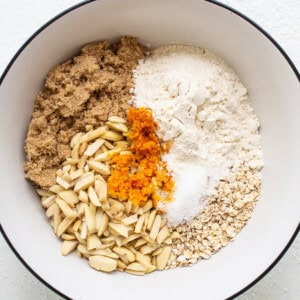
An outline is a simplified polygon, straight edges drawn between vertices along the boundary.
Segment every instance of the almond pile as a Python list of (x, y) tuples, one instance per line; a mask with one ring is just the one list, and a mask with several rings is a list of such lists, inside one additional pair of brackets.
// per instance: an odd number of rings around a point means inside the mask
[(125, 119), (115, 116), (108, 119), (105, 126), (94, 129), (91, 125), (86, 127), (86, 133), (77, 133), (70, 142), (71, 151), (71, 157), (66, 159), (62, 168), (56, 172), (56, 185), (52, 186), (49, 190), (37, 189), (37, 193), (41, 196), (41, 203), (46, 210), (46, 214), (55, 233), (62, 241), (61, 254), (67, 255), (76, 249), (80, 256), (88, 259), (91, 267), (99, 271), (110, 272), (117, 270), (137, 275), (143, 275), (153, 271), (165, 269), (170, 256), (174, 240), (181, 236), (176, 232), (171, 234), (167, 225), (167, 220), (152, 204), (150, 200), (143, 206), (133, 206), (131, 201), (121, 201), (108, 197), (107, 190), (107, 180), (112, 171), (111, 158), (117, 154), (121, 155), (128, 153), (129, 142), (126, 137), (128, 130)]

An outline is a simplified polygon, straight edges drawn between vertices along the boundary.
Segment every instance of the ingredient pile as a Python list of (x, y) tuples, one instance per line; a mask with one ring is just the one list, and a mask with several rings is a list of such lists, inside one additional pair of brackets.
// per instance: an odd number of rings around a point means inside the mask
[(79, 55), (57, 66), (48, 74), (43, 90), (37, 95), (26, 142), (27, 159), (25, 165), (26, 176), (35, 187), (54, 232), (62, 240), (61, 253), (67, 255), (75, 250), (79, 256), (88, 259), (90, 266), (98, 271), (111, 272), (116, 270), (136, 275), (143, 275), (154, 271), (195, 264), (198, 260), (207, 259), (235, 238), (250, 217), (260, 194), (261, 172), (263, 164), (258, 120), (250, 103), (247, 92), (235, 73), (222, 59), (205, 49), (182, 45), (172, 45), (150, 50), (139, 44), (135, 38), (123, 37), (118, 43), (96, 42), (84, 46)]

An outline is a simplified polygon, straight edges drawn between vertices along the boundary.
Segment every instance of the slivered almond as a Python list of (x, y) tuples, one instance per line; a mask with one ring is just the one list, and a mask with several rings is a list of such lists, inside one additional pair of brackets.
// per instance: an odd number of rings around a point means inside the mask
[(47, 208), (51, 206), (55, 201), (56, 195), (52, 195), (48, 196), (43, 196), (41, 203), (44, 208)]
[(126, 124), (126, 120), (125, 119), (118, 116), (110, 116), (108, 119), (109, 122), (120, 123)]
[(121, 134), (114, 131), (108, 130), (104, 132), (101, 136), (101, 138), (111, 141), (119, 141), (123, 139), (123, 138), (122, 134)]
[(151, 209), (153, 207), (152, 200), (148, 200), (142, 208), (143, 212), (145, 213)]
[(108, 127), (100, 127), (96, 129), (88, 132), (81, 137), (80, 140), (81, 143), (85, 142), (89, 142), (96, 139), (100, 137), (106, 132), (107, 128)]
[(156, 256), (160, 254), (162, 252), (163, 248), (159, 248), (153, 252), (152, 255), (152, 256)]
[(124, 264), (128, 265), (129, 264), (129, 260), (124, 256), (121, 256), (119, 257)]
[(69, 206), (74, 207), (76, 203), (80, 202), (79, 201), (77, 193), (73, 192), (75, 191), (68, 190), (67, 191), (63, 191), (58, 193), (59, 197), (65, 201)]
[(64, 241), (65, 240), (69, 241), (76, 240), (76, 237), (75, 236), (70, 234), (64, 233), (64, 235), (63, 233), (61, 237)]
[(141, 238), (142, 239), (137, 240), (134, 246), (136, 248), (138, 248), (146, 244), (148, 242), (146, 241), (145, 240)]
[(167, 237), (169, 238), (165, 239), (163, 243), (169, 245), (173, 244), (172, 243), (172, 241), (171, 237)]
[(118, 255), (124, 259), (125, 258), (128, 262), (132, 262), (135, 261), (135, 257), (134, 253), (133, 253), (129, 250), (127, 248), (121, 247), (114, 247), (113, 250), (113, 252), (117, 253)]
[(133, 214), (135, 215), (132, 215), (126, 218), (122, 219), (122, 223), (125, 225), (129, 225), (137, 222), (138, 218), (137, 214)]
[(81, 238), (81, 235), (77, 232), (74, 233), (74, 234), (76, 238), (79, 242), (80, 244), (85, 245), (87, 244), (86, 240)]
[(73, 226), (69, 226), (66, 231), (67, 234), (75, 235), (74, 234)]
[(57, 184), (58, 185), (53, 185), (52, 188), (51, 186), (49, 190), (54, 193), (58, 193), (64, 190), (65, 189), (61, 186)]
[(108, 250), (109, 250), (116, 244), (114, 242), (110, 242), (112, 243), (104, 244), (100, 245), (97, 250), (105, 250), (103, 249)]
[(112, 252), (109, 252), (108, 250), (109, 248), (105, 249), (98, 249), (89, 251), (89, 254), (92, 255), (99, 255), (107, 257), (114, 259), (118, 259), (119, 257), (118, 255)]
[(151, 267), (147, 268), (146, 274), (150, 273), (156, 270), (157, 270), (157, 269), (156, 265), (151, 264)]
[(160, 247), (159, 245), (145, 245), (140, 248), (140, 252), (144, 255), (150, 254), (151, 253), (156, 250), (156, 249)]
[(102, 152), (107, 152), (109, 149), (103, 145), (102, 145), (100, 149)]
[(145, 256), (139, 253), (136, 253), (136, 260), (141, 264), (147, 268), (146, 273), (149, 273), (155, 271), (157, 268), (155, 264), (154, 266), (151, 262), (150, 258), (147, 256)]
[(125, 264), (120, 260), (118, 258), (117, 263), (118, 268), (122, 269), (122, 270), (126, 269), (127, 265), (126, 267), (126, 264)]
[(78, 231), (80, 226), (81, 226), (81, 219), (80, 221), (79, 219), (75, 221), (73, 225), (73, 229), (75, 233), (76, 232)]
[(129, 270), (130, 269), (125, 269), (124, 271), (130, 274), (138, 276), (142, 276), (145, 275), (145, 272), (141, 272)]
[(71, 152), (71, 158), (73, 159), (77, 159), (78, 161), (79, 157), (79, 148), (80, 144), (78, 143), (76, 144), (75, 144)]
[(66, 240), (62, 242), (61, 249), (61, 254), (64, 255), (64, 256), (69, 254), (70, 253), (77, 247), (78, 243), (77, 241), (68, 241)]
[(84, 155), (89, 156), (93, 156), (98, 150), (103, 145), (104, 141), (103, 139), (97, 139), (96, 141), (88, 146), (84, 154)]
[(101, 206), (101, 204), (99, 200), (98, 196), (96, 192), (92, 186), (89, 186), (88, 191), (88, 195), (91, 202), (96, 206)]
[(161, 220), (160, 229), (162, 229), (166, 224), (167, 226), (167, 218), (163, 216)]
[(115, 242), (118, 247), (121, 247), (122, 245), (123, 238), (118, 236), (114, 236)]
[(128, 244), (129, 243), (136, 239), (140, 238), (141, 235), (139, 234), (134, 234), (130, 235), (127, 239), (126, 237), (122, 242), (122, 245)]
[(151, 260), (151, 261), (153, 265), (157, 266), (157, 256), (153, 256)]
[(102, 238), (101, 241), (103, 244), (110, 244), (115, 242), (115, 240), (113, 236), (108, 236), (110, 237)]
[(87, 250), (97, 249), (102, 244), (100, 240), (97, 235), (93, 234), (87, 237)]
[(88, 249), (87, 251), (86, 245), (80, 244), (77, 246), (77, 250), (84, 256), (87, 257), (89, 256)]
[(120, 235), (126, 238), (128, 238), (128, 233), (130, 229), (131, 228), (122, 224), (117, 224), (110, 222), (108, 225), (108, 226)]
[(78, 178), (83, 175), (83, 170), (81, 169), (79, 169), (71, 173), (70, 172), (70, 177), (73, 181), (74, 180)]
[(83, 202), (86, 203), (88, 203), (88, 194), (84, 191), (80, 190), (79, 192), (78, 199)]
[(75, 217), (70, 219), (66, 217), (59, 225), (57, 229), (57, 234), (59, 238), (68, 228), (74, 221), (75, 219)]
[(51, 192), (43, 189), (36, 189), (37, 194), (42, 197), (48, 197), (53, 195)]
[(72, 180), (69, 174), (70, 173), (64, 173), (61, 178), (65, 181), (69, 183), (70, 184)]
[(65, 167), (64, 165), (62, 169), (63, 173), (68, 173), (71, 169), (71, 165), (66, 165)]
[(142, 230), (146, 232), (149, 218), (150, 214), (150, 211), (148, 211), (148, 212), (144, 214), (145, 219), (144, 222), (143, 227), (142, 225)]
[(164, 226), (159, 232), (156, 239), (158, 244), (161, 244), (166, 238), (170, 236), (170, 234), (169, 230), (167, 226)]
[(160, 227), (161, 221), (161, 217), (160, 215), (156, 215), (155, 219), (153, 223), (153, 225), (150, 232), (149, 237), (154, 240), (155, 240), (158, 234)]
[(111, 150), (115, 149), (114, 145), (109, 142), (106, 140), (105, 139), (104, 146), (106, 147), (110, 150)]
[(92, 207), (85, 204), (85, 220), (88, 228), (89, 234), (94, 233), (96, 230), (96, 218), (94, 210)]
[(117, 148), (119, 148), (122, 150), (120, 151), (126, 150), (129, 146), (128, 142), (124, 141), (116, 141), (118, 142), (114, 142), (114, 146)]
[(77, 164), (78, 163), (78, 159), (71, 158), (67, 158), (65, 162), (63, 162), (64, 167), (66, 165), (72, 165), (72, 166)]
[(154, 222), (156, 215), (156, 211), (154, 208), (150, 213), (148, 220), (147, 229), (148, 230), (150, 231)]
[(65, 201), (58, 197), (57, 197), (55, 201), (56, 201), (57, 204), (63, 213), (66, 217), (71, 218), (76, 217), (77, 215), (76, 211), (71, 208), (71, 207), (67, 205)]
[(98, 236), (102, 237), (101, 236), (106, 230), (108, 226), (109, 219), (107, 215), (104, 213), (102, 216), (101, 221), (99, 226), (98, 235)]
[(117, 262), (116, 260), (105, 256), (98, 255), (96, 256), (90, 256), (89, 259), (90, 266), (95, 269), (99, 271), (107, 272), (111, 272), (117, 269)]
[[(108, 230), (109, 234), (107, 235), (105, 235), (105, 232), (104, 234), (105, 236), (111, 236), (111, 235), (119, 237), (121, 235), (113, 229), (114, 228), (108, 227)], [(115, 223), (118, 224), (120, 223)]]
[(81, 225), (81, 230), (80, 235), (81, 239), (86, 240), (86, 238), (88, 234), (88, 229), (87, 224), (84, 220)]
[(144, 215), (141, 215), (138, 220), (136, 224), (134, 232), (136, 233), (140, 233), (141, 232), (145, 217)]
[(84, 203), (81, 202), (76, 205), (77, 214), (78, 218), (82, 218), (85, 213), (85, 207)]
[(74, 191), (77, 192), (81, 190), (83, 190), (87, 188), (92, 184), (94, 183), (94, 174), (90, 172), (85, 174), (81, 177), (79, 179), (74, 188)]
[(97, 208), (96, 213), (96, 218), (95, 216), (96, 220), (96, 230), (98, 231), (100, 227), (101, 222), (103, 215), (104, 212), (103, 211), (101, 208)]
[(123, 123), (107, 122), (106, 124), (109, 128), (119, 132), (128, 132), (128, 127)]
[(53, 216), (54, 214), (58, 214), (60, 211), (60, 209), (56, 202), (54, 203), (50, 206), (48, 208), (46, 211), (46, 216), (49, 218)]
[(80, 144), (78, 154), (79, 152), (79, 156), (82, 156), (85, 151), (86, 151), (88, 144), (85, 142), (84, 142)]
[(97, 193), (99, 200), (102, 206), (104, 204), (105, 207), (102, 208), (106, 209), (110, 207), (109, 206), (107, 202), (107, 185), (105, 181), (100, 179), (96, 179), (95, 182), (95, 192)]
[(140, 215), (139, 216), (143, 214), (144, 214), (144, 212), (142, 208), (140, 207), (139, 207), (136, 213), (138, 214), (136, 215)]
[(94, 159), (94, 161), (98, 161), (101, 162), (110, 160), (114, 155), (118, 154), (121, 150), (121, 148), (115, 148), (115, 149), (107, 151), (97, 155)]
[(132, 202), (131, 201), (127, 201), (125, 204), (125, 211), (126, 215), (129, 215), (132, 208)]
[(54, 213), (53, 218), (53, 229), (55, 234), (57, 234), (57, 231), (58, 227), (61, 222), (61, 217), (60, 213), (56, 213), (58, 212)]
[(127, 267), (126, 270), (138, 272), (146, 272), (147, 270), (147, 268), (143, 265), (137, 262), (132, 262), (134, 263), (130, 263)]
[(78, 162), (77, 166), (79, 170), (80, 169), (83, 169), (86, 163), (88, 157), (85, 155), (83, 155)]
[(120, 155), (130, 155), (133, 153), (131, 151), (125, 150), (123, 151), (122, 152), (121, 150)]
[(159, 270), (163, 270), (166, 266), (168, 260), (170, 256), (172, 247), (170, 246), (165, 246), (160, 254), (156, 256), (157, 258), (157, 263), (156, 263), (158, 271)]
[(145, 234), (142, 234), (143, 239), (146, 241), (148, 242), (146, 243), (153, 244), (155, 243), (155, 240), (151, 239), (149, 235), (147, 233), (143, 233)]
[(90, 168), (103, 175), (110, 175), (110, 170), (108, 166), (98, 161), (92, 161), (90, 160), (87, 162)]
[(70, 145), (71, 148), (74, 148), (75, 145), (79, 143), (81, 136), (82, 138), (83, 133), (79, 132), (81, 133), (78, 133), (75, 135), (74, 136), (71, 140)]
[(49, 221), (50, 223), (50, 225), (53, 229), (54, 231), (54, 220), (52, 216)]
[(67, 190), (68, 188), (69, 190), (70, 184), (71, 183), (69, 183), (61, 178), (62, 177), (56, 177), (56, 182), (62, 187)]

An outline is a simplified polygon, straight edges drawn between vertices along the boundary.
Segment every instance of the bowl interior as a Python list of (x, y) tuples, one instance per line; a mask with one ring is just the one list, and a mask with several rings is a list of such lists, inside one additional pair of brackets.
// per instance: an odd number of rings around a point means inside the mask
[[(87, 3), (57, 19), (35, 36), (14, 61), (2, 82), (0, 90), (0, 150), (1, 224), (14, 247), (35, 272), (55, 288), (73, 299), (93, 299), (95, 295), (109, 295), (112, 300), (127, 294), (133, 299), (160, 297), (179, 299), (191, 292), (205, 299), (217, 299), (229, 297), (249, 284), (271, 264), (287, 244), (299, 221), (300, 203), (297, 199), (297, 184), (300, 178), (299, 149), (299, 133), (300, 121), (296, 115), (300, 108), (300, 87), (294, 72), (278, 49), (256, 28), (239, 16), (220, 6), (206, 1), (164, 0), (141, 1), (137, 0), (118, 1), (114, 0), (104, 0)], [(23, 149), (27, 128), (32, 111), (35, 95), (42, 86), (45, 76), (53, 66), (72, 56), (87, 42), (106, 39), (114, 40), (124, 35), (136, 36), (144, 43), (153, 47), (177, 42), (208, 48), (225, 59), (238, 74), (249, 91), (251, 101), (261, 122), (264, 160), (262, 196), (255, 209), (253, 216), (234, 242), (206, 261), (202, 261), (192, 268), (182, 268), (164, 272), (156, 272), (145, 277), (137, 277), (121, 274), (106, 275), (92, 270), (86, 261), (77, 258), (76, 254), (65, 257), (60, 256), (60, 242), (53, 234), (38, 199), (29, 183), (25, 181), (22, 167), (25, 157)]]

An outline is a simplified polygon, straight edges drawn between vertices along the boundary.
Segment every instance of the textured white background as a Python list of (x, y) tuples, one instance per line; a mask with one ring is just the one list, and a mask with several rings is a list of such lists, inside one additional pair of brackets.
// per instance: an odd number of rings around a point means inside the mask
[[(0, 75), (14, 54), (29, 36), (43, 24), (59, 12), (77, 3), (79, 0), (0, 0)], [(300, 0), (223, 0), (222, 2), (235, 8), (254, 20), (272, 35), (285, 50), (300, 71)], [(275, 268), (262, 280), (237, 299), (242, 300), (250, 299), (257, 300), (279, 300), (283, 299), (292, 300), (300, 299), (300, 237), (299, 234), (292, 246)], [(19, 262), (0, 235), (0, 298), (4, 300), (26, 300), (45, 299), (55, 300), (62, 299), (43, 285)]]

